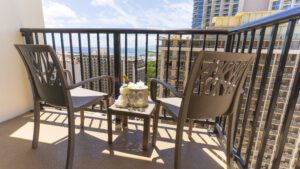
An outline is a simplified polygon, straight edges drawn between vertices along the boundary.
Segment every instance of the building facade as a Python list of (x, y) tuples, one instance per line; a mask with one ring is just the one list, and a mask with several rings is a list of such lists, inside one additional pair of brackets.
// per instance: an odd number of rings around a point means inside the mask
[(270, 0), (269, 9), (270, 10), (282, 10), (292, 8), (300, 5), (300, 0)]
[(203, 4), (204, 0), (194, 0), (193, 11), (192, 27), (194, 29), (200, 29), (202, 26), (203, 10)]
[(193, 17), (192, 28), (195, 29), (207, 28), (212, 26), (212, 21), (214, 17), (221, 16), (225, 17), (230, 16), (234, 16), (239, 12), (261, 11), (268, 10), (269, 2), (271, 0), (194, 0)]
[[(102, 75), (110, 75), (114, 76), (114, 58), (112, 54), (109, 58), (109, 63), (108, 61), (106, 52), (103, 50), (101, 53), (100, 57), (93, 52), (90, 57), (84, 53), (82, 56), (82, 63), (81, 63), (79, 54), (74, 54), (74, 60), (72, 65), (71, 54), (66, 54), (65, 58), (66, 62), (66, 69), (72, 72), (73, 67), (75, 74), (74, 76), (75, 82), (79, 82), (82, 80)], [(128, 57), (127, 62), (127, 75), (131, 82), (140, 81), (145, 81), (145, 60), (141, 58), (137, 58), (137, 73), (135, 73), (135, 58), (131, 57)], [(104, 80), (100, 83), (98, 80), (88, 84), (85, 84), (84, 87), (90, 89), (98, 91), (108, 92), (110, 87), (112, 87)], [(125, 58), (121, 58), (121, 74), (126, 74), (125, 67)], [(107, 68), (110, 64), (109, 69)], [(63, 56), (58, 56), (61, 58)]]

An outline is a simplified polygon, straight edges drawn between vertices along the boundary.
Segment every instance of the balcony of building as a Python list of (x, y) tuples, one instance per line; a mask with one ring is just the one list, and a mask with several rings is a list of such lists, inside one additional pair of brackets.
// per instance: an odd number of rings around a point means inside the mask
[[(30, 9), (21, 17), (23, 10), (16, 12), (20, 7), (5, 10), (15, 14), (7, 23), (13, 21), (15, 25), (8, 25), (6, 31), (10, 32), (1, 41), (5, 55), (0, 70), (12, 76), (4, 79), (0, 87), (3, 93), (1, 97), (0, 126), (0, 168), (7, 169), (23, 168), (34, 169), (44, 168), (48, 169), (64, 168), (65, 162), (68, 133), (66, 109), (54, 108), (44, 103), (41, 115), (41, 126), (39, 148), (35, 150), (31, 149), (33, 121), (31, 92), (25, 69), (12, 45), (16, 43), (35, 44), (46, 44), (52, 46), (60, 57), (62, 66), (70, 71), (76, 82), (99, 75), (111, 75), (115, 80), (114, 88), (116, 96), (122, 81), (122, 75), (130, 73), (133, 81), (141, 80), (147, 82), (152, 78), (158, 78), (170, 83), (183, 94), (186, 80), (197, 52), (204, 50), (224, 52), (245, 53), (256, 53), (256, 59), (247, 81), (235, 123), (234, 140), (231, 159), (235, 162), (233, 168), (286, 168), (299, 167), (299, 147), (300, 117), (299, 86), (300, 80), (299, 53), (289, 55), (294, 33), (298, 29), (297, 23), (300, 17), (299, 7), (280, 13), (237, 27), (227, 30), (167, 30), (131, 29), (41, 28), (41, 23), (31, 23), (39, 16), (30, 13)], [(166, 169), (173, 168), (176, 124), (166, 112), (162, 111), (159, 122), (158, 137), (157, 145), (146, 151), (142, 151), (142, 121), (137, 118), (129, 119), (128, 128), (123, 130), (116, 121), (113, 133), (114, 146), (107, 145), (107, 117), (105, 111), (107, 107), (98, 105), (87, 110), (86, 114), (84, 130), (79, 127), (80, 117), (76, 113), (76, 146), (74, 162), (74, 168), (105, 168), (109, 169), (120, 168), (157, 168)], [(223, 116), (212, 119), (202, 119), (195, 121), (192, 139), (187, 137), (187, 126), (183, 136), (182, 164), (184, 169), (208, 168), (214, 169), (226, 167), (225, 149), (227, 118)], [(135, 51), (133, 55), (122, 53), (121, 48), (128, 49), (126, 37), (129, 33), (135, 35)], [(155, 38), (155, 51), (151, 51), (146, 46), (142, 55), (138, 53), (138, 46), (148, 44), (150, 38)], [(84, 87), (93, 90), (106, 90), (112, 86), (102, 83), (93, 83)], [(284, 31), (284, 38), (276, 41), (279, 25), (288, 25)], [(99, 46), (91, 44), (104, 39), (104, 54), (90, 51), (102, 51)], [(264, 46), (264, 34), (270, 34), (269, 43)], [(141, 45), (137, 43), (140, 36), (147, 37)], [(160, 95), (166, 97), (170, 96), (168, 92), (160, 90)], [(94, 63), (99, 61), (100, 56), (104, 64), (100, 66)], [(281, 50), (274, 55), (274, 48)], [(171, 54), (177, 51), (180, 57)], [(75, 62), (86, 62), (81, 65)], [(18, 37), (12, 41), (10, 37)], [(280, 45), (276, 45), (280, 40)]]

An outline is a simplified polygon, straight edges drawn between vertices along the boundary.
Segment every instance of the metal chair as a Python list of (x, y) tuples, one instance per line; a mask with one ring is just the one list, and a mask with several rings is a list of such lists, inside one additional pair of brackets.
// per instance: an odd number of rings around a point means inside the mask
[[(195, 58), (191, 72), (185, 87), (183, 95), (179, 94), (172, 86), (159, 79), (151, 79), (151, 97), (156, 103), (156, 112), (154, 118), (154, 136), (153, 143), (155, 146), (156, 139), (158, 118), (160, 107), (164, 108), (177, 122), (175, 150), (175, 158), (174, 165), (175, 169), (181, 169), (181, 150), (183, 129), (186, 119), (203, 119), (214, 118), (220, 116), (228, 116), (227, 137), (226, 146), (227, 168), (230, 169), (232, 164), (232, 154), (233, 138), (232, 134), (234, 130), (233, 126), (235, 118), (232, 117), (236, 114), (236, 112), (247, 74), (255, 57), (253, 54), (240, 54), (236, 53), (214, 52), (203, 51)], [(172, 93), (176, 97), (162, 98), (157, 98), (157, 84), (161, 85)], [(192, 125), (190, 125), (189, 134), (191, 138)]]
[(83, 130), (84, 124), (84, 109), (88, 107), (99, 103), (104, 100), (108, 106), (109, 102), (109, 98), (112, 94), (112, 88), (108, 93), (104, 93), (81, 88), (82, 85), (95, 81), (98, 81), (106, 79), (110, 85), (108, 86), (113, 86), (113, 81), (111, 76), (102, 76), (91, 78), (75, 84), (72, 84), (72, 77), (70, 72), (63, 69), (55, 52), (49, 45), (15, 45), (16, 48), (21, 56), (29, 76), (30, 81), (33, 94), (34, 104), (34, 130), (32, 148), (36, 149), (38, 145), (40, 122), (40, 102), (43, 101), (51, 105), (59, 107), (64, 107), (67, 109), (68, 123), (68, 147), (67, 154), (66, 169), (71, 169), (72, 167), (74, 154), (75, 124), (74, 113), (80, 111), (81, 121), (81, 127)]

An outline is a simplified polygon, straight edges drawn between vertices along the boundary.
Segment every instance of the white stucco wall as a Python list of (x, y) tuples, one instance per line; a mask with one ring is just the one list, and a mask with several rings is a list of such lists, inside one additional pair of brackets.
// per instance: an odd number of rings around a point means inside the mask
[(239, 11), (242, 12), (250, 12), (263, 11), (268, 10), (269, 6), (269, 4), (270, 0), (240, 0), (239, 7)]
[(4, 0), (0, 2), (0, 24), (1, 22), (0, 31), (0, 122), (2, 122), (12, 118), (26, 112), (32, 108), (32, 98), (30, 85), (27, 76), (25, 68), (16, 50), (13, 45), (23, 43), (23, 39), (19, 31), (21, 27), (44, 27), (43, 15), (42, 10), (42, 4), (41, 0)]

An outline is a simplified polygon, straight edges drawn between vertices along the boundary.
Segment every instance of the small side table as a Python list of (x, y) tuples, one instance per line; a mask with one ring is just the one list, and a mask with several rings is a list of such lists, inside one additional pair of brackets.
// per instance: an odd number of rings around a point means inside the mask
[[(150, 129), (150, 120), (155, 108), (155, 103), (151, 101), (148, 101), (148, 107), (144, 108), (117, 108), (115, 104), (114, 104), (108, 108), (108, 112), (107, 116), (108, 120), (108, 144), (112, 144), (112, 115), (116, 115), (123, 116), (126, 122), (124, 123), (127, 123), (127, 120), (126, 120), (128, 116), (142, 118), (144, 121), (143, 141), (143, 149), (145, 152), (148, 148), (149, 137)], [(154, 134), (157, 132), (153, 127), (153, 132), (155, 132)]]

